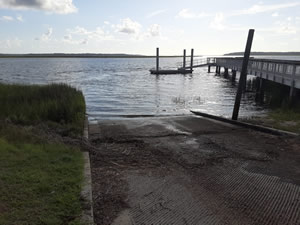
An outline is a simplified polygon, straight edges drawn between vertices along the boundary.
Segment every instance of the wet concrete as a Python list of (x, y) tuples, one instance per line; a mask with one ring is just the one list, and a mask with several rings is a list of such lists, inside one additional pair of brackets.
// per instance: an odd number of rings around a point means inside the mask
[(103, 120), (89, 126), (89, 140), (96, 147), (91, 152), (94, 210), (96, 224), (229, 224), (300, 224), (300, 140), (296, 137), (280, 137), (262, 133), (194, 116), (180, 117), (144, 118), (117, 120)]

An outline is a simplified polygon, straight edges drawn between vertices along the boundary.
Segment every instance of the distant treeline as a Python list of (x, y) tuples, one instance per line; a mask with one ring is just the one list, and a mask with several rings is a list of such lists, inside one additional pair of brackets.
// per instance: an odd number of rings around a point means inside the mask
[[(251, 55), (271, 55), (282, 56), (280, 55), (287, 56), (300, 56), (300, 52), (251, 52)], [(231, 56), (242, 55), (245, 53), (243, 52), (235, 52), (231, 53), (223, 54), (226, 56)]]
[[(50, 54), (0, 54), (0, 58), (155, 58), (156, 56), (139, 55), (131, 54), (103, 54), (83, 53), (77, 54), (57, 53), (52, 53)], [(181, 56), (160, 56), (161, 58), (168, 57), (183, 57)]]

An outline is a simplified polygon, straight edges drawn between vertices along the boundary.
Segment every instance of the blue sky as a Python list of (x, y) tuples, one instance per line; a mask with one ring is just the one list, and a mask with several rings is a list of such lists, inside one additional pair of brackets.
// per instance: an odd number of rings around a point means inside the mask
[(266, 1), (246, 0), (207, 1), (193, 0), (151, 0), (112, 0), (108, 1), (98, 0), (0, 0), (0, 53), (51, 53), (55, 52), (76, 53), (118, 53), (141, 54), (155, 54), (155, 48), (160, 46), (161, 54), (181, 54), (183, 49), (195, 48), (195, 54), (220, 54), (244, 50), (248, 31), (251, 28), (255, 29), (255, 34), (252, 51), (300, 51), (300, 1), (286, 0), (270, 0)]

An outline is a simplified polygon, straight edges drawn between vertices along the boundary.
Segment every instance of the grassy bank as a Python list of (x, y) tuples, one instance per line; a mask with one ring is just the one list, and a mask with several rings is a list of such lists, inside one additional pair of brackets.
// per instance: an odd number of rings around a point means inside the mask
[(65, 128), (69, 129), (73, 133), (79, 133), (82, 131), (85, 117), (85, 102), (81, 91), (79, 91), (64, 84), (54, 84), (45, 86), (31, 85), (12, 85), (0, 84), (0, 101), (1, 105), (0, 110), (0, 119), (9, 119), (15, 123), (24, 124), (36, 124), (42, 122), (55, 123), (56, 126), (60, 125)]
[(67, 224), (71, 225), (80, 224), (81, 204), (80, 198), (81, 184), (83, 177), (83, 157), (79, 148), (64, 144), (61, 136), (54, 131), (63, 129), (68, 131), (65, 135), (80, 135), (83, 127), (85, 108), (84, 100), (81, 92), (64, 85), (32, 86), (10, 85), (0, 84), (0, 101), (1, 105), (0, 112), (0, 224), (10, 225), (41, 224), (62, 225)]
[(243, 120), (246, 122), (248, 122), (273, 128), (283, 130), (300, 134), (300, 110), (294, 109), (286, 109), (280, 108), (282, 109), (275, 109), (271, 111), (266, 115), (262, 117), (256, 117)]

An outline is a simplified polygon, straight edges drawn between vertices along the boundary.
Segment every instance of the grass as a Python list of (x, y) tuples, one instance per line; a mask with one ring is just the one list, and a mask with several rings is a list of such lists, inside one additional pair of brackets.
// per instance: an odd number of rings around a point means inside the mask
[[(68, 129), (67, 135), (81, 135), (85, 116), (85, 102), (81, 92), (63, 84), (55, 84), (44, 86), (36, 86), (10, 85), (0, 84), (0, 224), (11, 225), (76, 225), (80, 225), (81, 204), (80, 195), (83, 176), (83, 155), (79, 148), (63, 144), (57, 133), (50, 133), (61, 129)], [(49, 127), (49, 131), (43, 129)]]
[(65, 128), (70, 130), (70, 133), (82, 133), (85, 116), (85, 104), (84, 97), (81, 91), (79, 91), (65, 84), (53, 84), (44, 86), (32, 85), (19, 85), (15, 84), (11, 85), (4, 84), (0, 84), (0, 101), (1, 105), (0, 110), (0, 119), (9, 119), (15, 123), (24, 124), (36, 124), (40, 122), (48, 122)]
[(243, 120), (243, 121), (274, 128), (300, 134), (300, 110), (298, 109), (278, 108), (280, 109), (275, 109), (269, 112), (268, 114), (261, 117), (248, 118)]
[(268, 118), (272, 121), (272, 126), (276, 128), (293, 132), (298, 133), (300, 134), (300, 111), (289, 109), (278, 109), (273, 111), (268, 114)]
[[(29, 225), (45, 224), (49, 225), (80, 224), (80, 217), (81, 209), (80, 196), (83, 166), (83, 159), (82, 154), (79, 149), (74, 148), (58, 143), (49, 143), (41, 137), (36, 136), (29, 130), (19, 126), (7, 125), (0, 127), (0, 224), (11, 225)], [(13, 141), (17, 134), (19, 139)]]

